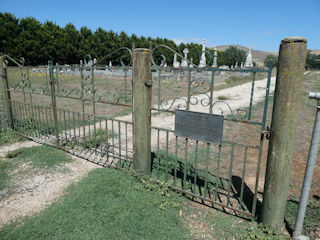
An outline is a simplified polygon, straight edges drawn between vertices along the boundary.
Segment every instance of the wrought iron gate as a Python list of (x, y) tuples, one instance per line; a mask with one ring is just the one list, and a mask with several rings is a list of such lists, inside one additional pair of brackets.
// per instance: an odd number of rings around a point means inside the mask
[[(263, 147), (265, 137), (267, 112), (272, 68), (270, 63), (268, 69), (260, 68), (237, 68), (229, 69), (206, 66), (201, 68), (166, 46), (161, 45), (149, 50), (152, 54), (149, 61), (152, 66), (152, 106), (150, 110), (152, 114), (151, 138), (152, 160), (152, 179), (168, 183), (172, 188), (208, 204), (251, 216), (255, 216)], [(84, 61), (77, 65), (54, 65), (50, 60), (47, 66), (33, 67), (24, 66), (24, 61), (14, 63), (16, 67), (4, 67), (7, 72), (7, 81), (10, 107), (12, 114), (12, 124), (15, 131), (36, 141), (63, 149), (73, 154), (97, 163), (118, 168), (131, 168), (133, 155), (132, 106), (132, 81), (131, 50), (123, 46), (97, 62), (91, 60), (89, 55), (85, 56)], [(178, 109), (224, 115), (224, 135), (222, 145), (175, 136), (174, 128), (174, 109)], [(230, 101), (238, 101), (227, 96), (216, 96), (217, 88), (223, 88), (223, 77), (251, 80), (244, 85), (249, 93), (247, 101), (244, 105), (231, 104)], [(166, 67), (166, 59), (160, 52), (164, 48), (177, 55), (191, 66), (184, 68)], [(259, 102), (255, 101), (256, 75), (265, 72), (267, 80), (263, 84), (265, 88), (263, 96)], [(127, 53), (120, 60), (121, 66), (108, 66), (105, 62), (121, 52)], [(257, 114), (254, 112), (255, 104), (262, 104), (263, 111)], [(162, 60), (158, 66), (156, 60), (160, 55)], [(3, 56), (10, 60), (9, 56)]]

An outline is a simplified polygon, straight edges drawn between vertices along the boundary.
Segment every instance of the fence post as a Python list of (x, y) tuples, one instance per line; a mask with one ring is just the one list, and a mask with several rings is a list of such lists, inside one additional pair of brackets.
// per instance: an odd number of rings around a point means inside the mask
[(5, 110), (6, 117), (9, 128), (13, 129), (14, 125), (13, 122), (13, 118), (11, 104), (11, 100), (10, 93), (8, 90), (9, 86), (8, 85), (8, 81), (6, 65), (4, 58), (4, 56), (0, 56), (0, 76), (1, 80), (0, 84), (1, 94), (3, 97), (4, 106)]
[(151, 110), (152, 82), (152, 78), (150, 58), (150, 50), (143, 48), (138, 48), (133, 50), (133, 167), (137, 173), (141, 173), (147, 175), (151, 175)]
[(262, 223), (269, 226), (275, 230), (280, 230), (283, 224), (291, 169), (291, 165), (293, 157), (294, 144), (296, 135), (296, 126), (297, 116), (300, 99), (300, 95), (303, 71), (305, 67), (305, 63), (307, 46), (307, 41), (305, 38), (291, 37), (282, 40), (280, 45), (278, 67), (274, 100), (272, 120), (265, 181), (261, 219)]
[[(55, 85), (55, 81), (53, 71), (52, 61), (50, 61), (48, 62), (49, 68), (49, 76), (50, 86), (51, 92), (50, 90), (51, 96), (51, 101), (53, 113), (54, 128), (56, 140), (56, 145), (58, 148), (59, 144), (59, 131), (58, 126), (57, 109), (56, 102)], [(55, 70), (58, 71), (58, 69)]]

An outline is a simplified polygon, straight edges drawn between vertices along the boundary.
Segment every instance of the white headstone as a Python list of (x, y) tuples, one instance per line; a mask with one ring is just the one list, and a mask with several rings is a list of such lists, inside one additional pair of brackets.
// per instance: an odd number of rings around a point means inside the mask
[(180, 63), (181, 62), (177, 61), (177, 55), (175, 52), (174, 56), (174, 60), (173, 65), (174, 68), (180, 68)]
[(218, 54), (217, 53), (217, 48), (214, 49), (214, 54), (213, 63), (212, 67), (216, 68), (217, 66), (217, 58)]
[(235, 67), (236, 68), (238, 68), (238, 62), (236, 60)]
[(199, 67), (206, 67), (206, 60), (205, 51), (205, 47), (206, 43), (207, 43), (205, 39), (203, 40), (202, 51), (200, 60)]
[(187, 56), (189, 52), (189, 51), (186, 47), (183, 51), (184, 55), (184, 59), (182, 59), (181, 66), (181, 67), (185, 68), (188, 67)]
[(252, 59), (251, 48), (250, 46), (249, 51), (246, 59), (245, 66), (246, 67), (253, 67)]
[(110, 59), (109, 63), (109, 67), (112, 67), (112, 61)]

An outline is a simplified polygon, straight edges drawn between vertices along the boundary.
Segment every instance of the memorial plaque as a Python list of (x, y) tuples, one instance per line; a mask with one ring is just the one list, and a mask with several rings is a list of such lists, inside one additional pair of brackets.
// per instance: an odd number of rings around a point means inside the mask
[(192, 139), (216, 143), (220, 145), (222, 141), (224, 115), (219, 115), (203, 113), (189, 111), (183, 110), (175, 110), (175, 135), (177, 136), (184, 137)]

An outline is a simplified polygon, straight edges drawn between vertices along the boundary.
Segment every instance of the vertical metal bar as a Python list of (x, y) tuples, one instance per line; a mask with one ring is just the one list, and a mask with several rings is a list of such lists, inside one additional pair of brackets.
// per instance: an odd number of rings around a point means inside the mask
[(242, 173), (241, 187), (240, 190), (240, 207), (244, 206), (243, 205), (243, 196), (244, 184), (246, 172), (247, 157), (248, 147), (245, 147), (244, 157), (244, 161)]
[(168, 135), (169, 133), (170, 132), (166, 131), (166, 155), (165, 170), (165, 182), (169, 181), (168, 180), (168, 143), (169, 139)]
[(120, 122), (118, 122), (118, 138), (119, 152), (119, 163), (121, 167), (121, 160), (122, 162), (121, 155), (121, 133)]
[(213, 99), (214, 83), (215, 71), (212, 71), (211, 75), (210, 88), (209, 104), (209, 113), (212, 113), (213, 109)]
[(161, 70), (158, 69), (158, 109), (160, 109), (161, 105), (161, 78), (160, 80), (161, 74)]
[(109, 120), (105, 119), (105, 125), (106, 131), (105, 129), (106, 133), (106, 148), (107, 162), (109, 158), (109, 138), (108, 133), (109, 129), (108, 131), (108, 125), (107, 121)]
[(194, 185), (192, 191), (194, 193), (195, 193), (197, 184), (197, 171), (198, 155), (198, 140), (196, 140), (195, 153), (195, 157), (194, 172)]
[(186, 175), (188, 156), (188, 138), (186, 138), (185, 141), (185, 159), (184, 166), (183, 181), (183, 191), (186, 191)]
[(256, 72), (253, 72), (252, 81), (251, 91), (250, 102), (248, 117), (248, 120), (251, 120), (252, 110), (253, 103), (254, 87), (255, 82)]
[(207, 142), (206, 153), (206, 172), (204, 186), (204, 198), (207, 198), (208, 185), (208, 181), (209, 173), (208, 167), (210, 159), (210, 144), (211, 143)]
[(74, 144), (73, 149), (76, 145), (76, 137), (77, 139), (76, 133), (76, 129), (75, 116), (75, 112), (72, 112), (73, 124), (73, 131), (74, 137), (73, 138)]
[(178, 138), (176, 135), (175, 140), (175, 156), (174, 171), (174, 186), (176, 187), (177, 170), (178, 154)]
[(65, 138), (66, 144), (68, 142), (67, 133), (66, 117), (66, 112), (67, 111), (63, 110), (63, 114), (64, 124), (64, 128)]
[(125, 124), (125, 141), (126, 155), (126, 164), (128, 164), (128, 131), (127, 127), (128, 123), (126, 121)]
[(308, 202), (313, 175), (317, 159), (319, 142), (320, 132), (320, 93), (309, 93), (309, 98), (317, 99), (317, 110), (315, 120), (309, 152), (303, 186), (302, 191), (300, 196), (299, 207), (295, 227), (293, 237), (295, 240), (302, 239), (301, 236), (305, 214)]
[(188, 82), (187, 99), (187, 103), (186, 110), (189, 110), (190, 106), (191, 94), (191, 70), (188, 70), (188, 74), (187, 78)]
[(159, 181), (160, 175), (160, 149), (158, 148), (160, 148), (159, 144), (160, 146), (160, 131), (161, 130), (157, 129), (157, 177)]
[(126, 69), (124, 69), (125, 75), (124, 73), (125, 87), (124, 91), (125, 89), (124, 93), (125, 91), (125, 103), (129, 102), (127, 100), (127, 74), (128, 70)]
[(112, 118), (111, 122), (112, 126), (112, 145), (113, 153), (112, 151), (113, 162), (115, 157), (114, 145), (115, 147), (114, 136), (114, 121)]
[(230, 193), (231, 189), (232, 175), (233, 162), (234, 152), (234, 145), (232, 142), (231, 147), (230, 165), (229, 171), (228, 186), (227, 202), (227, 206), (230, 206)]
[(215, 189), (215, 199), (216, 203), (218, 199), (218, 182), (220, 182), (220, 169), (221, 153), (221, 145), (219, 145), (218, 152), (216, 173)]

